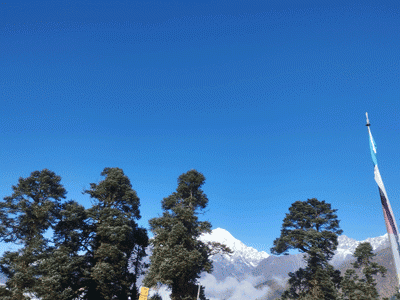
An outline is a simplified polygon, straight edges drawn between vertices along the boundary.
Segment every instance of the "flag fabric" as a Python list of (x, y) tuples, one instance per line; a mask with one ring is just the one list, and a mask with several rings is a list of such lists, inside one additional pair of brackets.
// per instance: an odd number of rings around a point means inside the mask
[(398, 229), (390, 203), (378, 168), (376, 153), (376, 145), (371, 133), (369, 121), (367, 115), (367, 123), (369, 134), (369, 138), (371, 154), (372, 160), (374, 164), (374, 170), (375, 180), (378, 186), (386, 226), (389, 237), (390, 244), (392, 252), (396, 270), (399, 287), (400, 287), (400, 251), (399, 242)]

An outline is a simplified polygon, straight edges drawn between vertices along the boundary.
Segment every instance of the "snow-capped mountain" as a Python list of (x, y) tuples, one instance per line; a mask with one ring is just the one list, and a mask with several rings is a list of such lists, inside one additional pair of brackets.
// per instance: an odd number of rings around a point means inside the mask
[(368, 238), (362, 241), (358, 241), (354, 239), (348, 237), (344, 235), (339, 236), (338, 241), (339, 243), (336, 251), (334, 256), (331, 261), (331, 265), (338, 266), (349, 259), (351, 259), (357, 246), (361, 243), (365, 242), (369, 242), (375, 252), (385, 248), (389, 247), (389, 242), (387, 234), (381, 236), (373, 238)]
[(270, 255), (263, 251), (260, 252), (253, 248), (247, 246), (243, 243), (237, 239), (232, 236), (227, 230), (221, 228), (217, 228), (213, 230), (211, 234), (204, 234), (199, 238), (204, 242), (219, 242), (226, 245), (233, 251), (233, 255), (222, 255), (225, 259), (232, 263), (240, 259), (246, 264), (251, 267), (255, 267), (264, 259), (269, 257)]
[[(263, 251), (258, 251), (251, 247), (246, 246), (243, 242), (233, 237), (227, 230), (221, 228), (217, 228), (212, 230), (211, 234), (204, 234), (199, 238), (205, 242), (209, 241), (218, 242), (225, 244), (233, 251), (233, 255), (217, 255), (211, 259), (221, 262), (222, 259), (225, 263), (234, 264), (239, 262), (244, 264), (251, 268), (257, 267), (261, 261), (271, 256), (269, 254)], [(334, 256), (331, 262), (334, 266), (338, 266), (347, 260), (351, 258), (357, 246), (363, 242), (369, 242), (372, 246), (374, 251), (378, 251), (389, 246), (388, 235), (387, 234), (380, 236), (366, 239), (361, 242), (343, 235), (339, 236), (338, 241), (339, 243)]]
[[(238, 280), (244, 280), (249, 274), (253, 276), (260, 276), (265, 279), (269, 280), (273, 278), (287, 278), (287, 274), (305, 266), (305, 262), (302, 254), (282, 256), (272, 256), (265, 252), (260, 252), (253, 248), (247, 246), (242, 242), (234, 237), (226, 230), (221, 228), (213, 229), (211, 234), (204, 234), (199, 238), (203, 241), (213, 241), (222, 243), (228, 246), (233, 252), (232, 256), (216, 254), (212, 257), (214, 268), (212, 275), (219, 281), (223, 281), (230, 277), (236, 278)], [(389, 246), (388, 235), (385, 235), (367, 239), (362, 241), (358, 241), (343, 235), (338, 238), (339, 244), (334, 256), (330, 262), (333, 265), (337, 268), (348, 260), (352, 259), (354, 251), (359, 244), (363, 242), (369, 242), (372, 246), (375, 252), (385, 248)]]
[[(211, 274), (203, 274), (199, 281), (205, 288), (206, 296), (210, 299), (254, 299), (256, 294), (258, 299), (275, 299), (285, 288), (285, 283), (288, 277), (288, 273), (296, 271), (300, 267), (304, 267), (305, 263), (302, 254), (275, 256), (262, 251), (258, 251), (251, 247), (246, 246), (243, 242), (235, 238), (226, 230), (221, 228), (213, 229), (210, 234), (204, 234), (199, 238), (205, 242), (219, 242), (225, 244), (233, 251), (233, 255), (223, 255), (217, 254), (212, 257), (214, 269)], [(339, 245), (331, 262), (337, 269), (344, 263), (351, 259), (356, 247), (362, 242), (369, 242), (372, 246), (375, 252), (377, 252), (389, 247), (388, 234), (368, 239), (362, 241), (358, 241), (343, 235), (338, 238)], [(164, 300), (169, 299), (169, 291), (164, 287), (157, 291), (161, 294)], [(383, 261), (391, 261), (391, 254), (387, 251), (387, 256), (381, 254), (376, 256)], [(145, 262), (150, 263), (149, 259), (151, 254), (151, 247), (147, 247), (146, 251), (149, 256), (145, 257)], [(143, 279), (142, 275), (136, 283), (140, 286)], [(1, 276), (0, 272), (0, 286), (3, 282)], [(236, 295), (248, 295), (242, 297)], [(155, 290), (150, 293), (154, 294)], [(385, 266), (389, 269), (389, 265)], [(386, 286), (391, 286), (390, 283)]]
[[(248, 290), (252, 287), (267, 287), (268, 292), (264, 291), (263, 296), (256, 299), (276, 299), (285, 288), (285, 283), (288, 277), (288, 273), (296, 271), (298, 268), (306, 266), (303, 258), (304, 254), (296, 254), (276, 256), (267, 254), (266, 252), (260, 252), (253, 248), (247, 246), (242, 242), (233, 237), (227, 230), (218, 228), (213, 230), (211, 234), (206, 234), (200, 237), (202, 241), (213, 241), (223, 243), (235, 252), (230, 256), (226, 255), (216, 255), (212, 257), (214, 268), (212, 274), (204, 275), (200, 281), (206, 288), (206, 295), (213, 299), (228, 299), (237, 292), (244, 292), (239, 288), (246, 286)], [(385, 235), (360, 241), (352, 239), (344, 235), (340, 236), (338, 240), (339, 244), (331, 263), (337, 268), (352, 258), (352, 256), (357, 246), (362, 242), (369, 242), (372, 246), (375, 252), (379, 251), (389, 246), (388, 237), (386, 233)]]
[(260, 252), (253, 248), (247, 246), (239, 240), (233, 237), (227, 230), (220, 228), (216, 228), (209, 234), (204, 234), (199, 238), (204, 242), (218, 242), (224, 244), (230, 248), (233, 252), (231, 255), (221, 254), (217, 254), (211, 257), (213, 264), (213, 270), (212, 275), (219, 281), (225, 280), (227, 277), (235, 278), (240, 281), (250, 274), (259, 263), (270, 256), (270, 255), (265, 252)]

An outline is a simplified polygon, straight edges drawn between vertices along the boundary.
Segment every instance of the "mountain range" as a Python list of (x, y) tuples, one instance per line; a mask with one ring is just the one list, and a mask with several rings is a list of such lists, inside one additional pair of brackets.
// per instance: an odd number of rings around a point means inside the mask
[[(204, 241), (214, 241), (226, 244), (233, 252), (232, 256), (217, 254), (212, 257), (214, 268), (212, 274), (204, 274), (200, 280), (205, 287), (206, 294), (211, 300), (218, 299), (222, 300), (227, 299), (231, 300), (242, 299), (246, 296), (246, 299), (275, 299), (284, 291), (289, 272), (295, 272), (298, 268), (306, 266), (303, 258), (304, 254), (294, 254), (278, 256), (270, 255), (265, 252), (260, 252), (236, 239), (226, 230), (221, 228), (213, 229), (212, 234), (204, 234), (200, 239)], [(334, 256), (330, 262), (334, 267), (344, 273), (347, 268), (351, 267), (351, 262), (354, 262), (353, 254), (357, 246), (363, 242), (369, 242), (376, 254), (375, 260), (380, 264), (385, 266), (388, 270), (387, 276), (383, 278), (378, 278), (378, 289), (381, 293), (381, 295), (388, 296), (393, 293), (395, 284), (395, 274), (389, 245), (388, 234), (385, 235), (367, 239), (363, 241), (358, 241), (343, 235), (339, 236), (338, 241), (339, 243)], [(247, 285), (243, 283), (249, 283), (257, 290), (263, 290), (261, 297), (258, 292), (256, 297), (241, 293), (239, 297), (235, 296), (237, 294), (235, 286), (228, 287), (230, 282), (238, 287)], [(225, 287), (224, 289), (216, 288), (220, 285)], [(213, 284), (216, 286), (206, 286)]]
[[(204, 234), (199, 239), (205, 242), (213, 241), (225, 244), (234, 252), (230, 255), (218, 254), (211, 257), (214, 268), (211, 274), (205, 273), (201, 274), (200, 283), (204, 286), (207, 298), (211, 300), (276, 299), (285, 290), (289, 272), (293, 272), (305, 265), (303, 254), (293, 254), (278, 256), (270, 255), (263, 251), (259, 251), (246, 245), (231, 235), (226, 229), (216, 228), (209, 234)], [(396, 277), (387, 234), (369, 239), (358, 241), (341, 234), (338, 239), (338, 247), (330, 263), (337, 269), (344, 273), (354, 260), (353, 253), (360, 242), (370, 242), (376, 255), (375, 261), (389, 269), (385, 278), (377, 277), (377, 287), (381, 295), (386, 297), (393, 294), (396, 283)], [(169, 300), (169, 292), (164, 286), (157, 291), (164, 300)], [(151, 252), (150, 246), (146, 251), (148, 255), (145, 259), (148, 263)], [(0, 273), (0, 284), (5, 282), (5, 278)], [(150, 296), (156, 292), (151, 290)], [(140, 278), (138, 284), (140, 284), (143, 278)]]
[[(270, 255), (263, 251), (260, 252), (253, 248), (246, 245), (232, 236), (227, 230), (220, 228), (215, 228), (211, 234), (204, 234), (199, 238), (203, 241), (213, 241), (222, 243), (228, 246), (233, 252), (232, 256), (226, 255), (216, 255), (212, 257), (213, 261), (223, 259), (227, 264), (236, 263), (248, 265), (247, 266), (256, 268), (263, 261), (273, 261), (279, 257)], [(347, 260), (351, 258), (357, 246), (363, 242), (369, 242), (375, 252), (383, 249), (389, 247), (388, 235), (386, 233), (385, 235), (360, 241), (355, 240), (344, 235), (338, 236), (338, 246), (334, 256), (330, 263), (337, 267)], [(302, 260), (302, 255), (285, 255), (284, 257), (300, 257)], [(292, 260), (293, 258), (288, 259)]]

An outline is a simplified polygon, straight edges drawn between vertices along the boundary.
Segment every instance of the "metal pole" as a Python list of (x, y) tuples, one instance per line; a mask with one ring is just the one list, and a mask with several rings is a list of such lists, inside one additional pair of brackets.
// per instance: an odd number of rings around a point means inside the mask
[(200, 285), (199, 283), (198, 287), (197, 300), (199, 300), (200, 289)]

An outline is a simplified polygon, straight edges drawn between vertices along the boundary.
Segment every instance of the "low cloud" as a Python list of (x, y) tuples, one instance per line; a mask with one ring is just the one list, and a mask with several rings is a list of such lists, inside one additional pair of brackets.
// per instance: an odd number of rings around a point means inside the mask
[(254, 277), (250, 276), (240, 281), (237, 279), (232, 277), (228, 277), (222, 281), (218, 281), (213, 275), (205, 273), (201, 276), (200, 282), (205, 288), (205, 293), (207, 297), (211, 300), (240, 300), (245, 299), (254, 300), (259, 299), (268, 295), (270, 289), (266, 286), (261, 289), (257, 289), (253, 286), (260, 281), (258, 277)]
[[(219, 281), (212, 275), (204, 272), (199, 280), (201, 285), (205, 287), (205, 291), (206, 297), (210, 300), (241, 300), (245, 299), (250, 300), (255, 300), (264, 298), (268, 295), (270, 288), (266, 286), (260, 289), (256, 289), (254, 286), (261, 281), (260, 277), (249, 276), (240, 281), (233, 277), (227, 277), (224, 281)], [(161, 296), (163, 300), (170, 300), (170, 295), (171, 291), (164, 286), (163, 286), (156, 290), (150, 289), (149, 297), (157, 293)]]
[(170, 296), (171, 292), (166, 286), (163, 286), (156, 290), (154, 289), (150, 289), (149, 294), (149, 298), (154, 295), (157, 294), (159, 294), (162, 298), (164, 300), (170, 300)]

